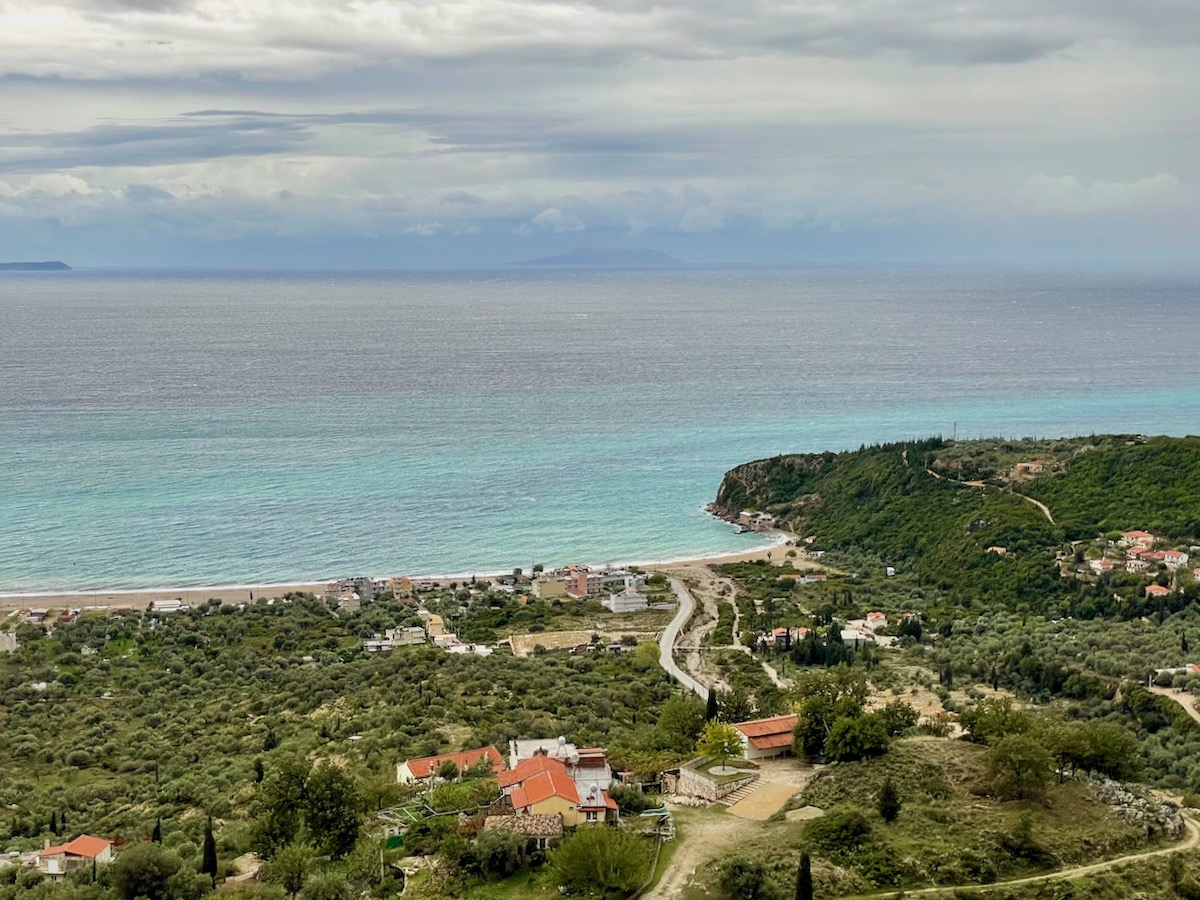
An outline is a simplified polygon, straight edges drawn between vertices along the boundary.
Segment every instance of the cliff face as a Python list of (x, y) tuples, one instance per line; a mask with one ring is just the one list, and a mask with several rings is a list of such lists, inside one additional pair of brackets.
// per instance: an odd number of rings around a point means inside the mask
[(796, 454), (754, 461), (737, 466), (725, 474), (713, 505), (713, 512), (729, 518), (736, 518), (741, 511), (748, 509), (770, 512), (785, 520), (798, 508), (820, 500), (816, 493), (820, 476), (831, 468), (836, 454)]

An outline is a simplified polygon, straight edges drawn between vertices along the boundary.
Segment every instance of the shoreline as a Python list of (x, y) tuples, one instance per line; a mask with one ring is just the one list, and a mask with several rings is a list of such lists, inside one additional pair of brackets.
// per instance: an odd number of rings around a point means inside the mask
[[(31, 592), (0, 592), (0, 611), (32, 607), (59, 608), (63, 606), (107, 608), (114, 607), (144, 608), (156, 600), (181, 599), (195, 605), (214, 598), (230, 604), (248, 601), (252, 593), (255, 599), (277, 597), (293, 592), (309, 592), (320, 594), (334, 578), (316, 581), (291, 581), (254, 584), (227, 584), (223, 585), (118, 589), (41, 591)], [(717, 552), (704, 556), (688, 556), (648, 561), (618, 561), (590, 564), (597, 569), (634, 566), (651, 572), (681, 567), (719, 564), (765, 559), (775, 550), (785, 546), (797, 536), (779, 531), (761, 532), (769, 541), (760, 546), (738, 551)], [(414, 580), (460, 581), (473, 577), (486, 580), (510, 573), (512, 569), (483, 572), (466, 572), (408, 576)]]

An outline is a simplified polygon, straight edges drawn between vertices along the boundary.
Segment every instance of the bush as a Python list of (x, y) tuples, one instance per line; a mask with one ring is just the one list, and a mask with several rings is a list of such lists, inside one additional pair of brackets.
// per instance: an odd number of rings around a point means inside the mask
[(649, 870), (649, 855), (647, 843), (639, 836), (626, 831), (603, 827), (584, 827), (568, 838), (551, 854), (550, 864), (561, 885), (570, 893), (617, 892), (631, 893), (643, 882)]
[(836, 807), (824, 816), (810, 821), (804, 829), (803, 836), (817, 848), (834, 857), (849, 855), (870, 843), (871, 835), (871, 826), (866, 817), (857, 809), (841, 807)]

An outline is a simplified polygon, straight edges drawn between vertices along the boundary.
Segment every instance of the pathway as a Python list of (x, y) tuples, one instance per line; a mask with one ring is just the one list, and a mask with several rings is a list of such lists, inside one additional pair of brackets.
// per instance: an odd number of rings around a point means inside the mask
[(953, 894), (957, 896), (960, 891), (985, 892), (993, 889), (1006, 888), (1062, 880), (1071, 880), (1146, 859), (1188, 851), (1200, 846), (1200, 827), (1192, 817), (1185, 814), (1184, 822), (1187, 833), (1186, 839), (1176, 844), (1156, 850), (1139, 852), (1100, 862), (1040, 875), (982, 885), (941, 886), (932, 888), (912, 889), (900, 892), (890, 891), (844, 898), (844, 900), (866, 900), (866, 898), (907, 897), (921, 895)]
[[(1037, 507), (1051, 524), (1056, 524), (1049, 507), (1044, 503), (1034, 498), (1018, 492), (1008, 491), (1012, 494)], [(949, 481), (964, 486), (976, 488), (987, 488), (987, 484), (981, 481), (963, 481), (952, 479), (947, 479), (933, 470), (926, 468), (926, 472), (937, 480)]]

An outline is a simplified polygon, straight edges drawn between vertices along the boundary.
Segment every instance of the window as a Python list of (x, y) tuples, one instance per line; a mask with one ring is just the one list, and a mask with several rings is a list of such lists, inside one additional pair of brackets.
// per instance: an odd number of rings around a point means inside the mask
[(590, 811), (590, 810), (586, 812), (586, 822), (597, 822), (600, 814), (596, 811)]

